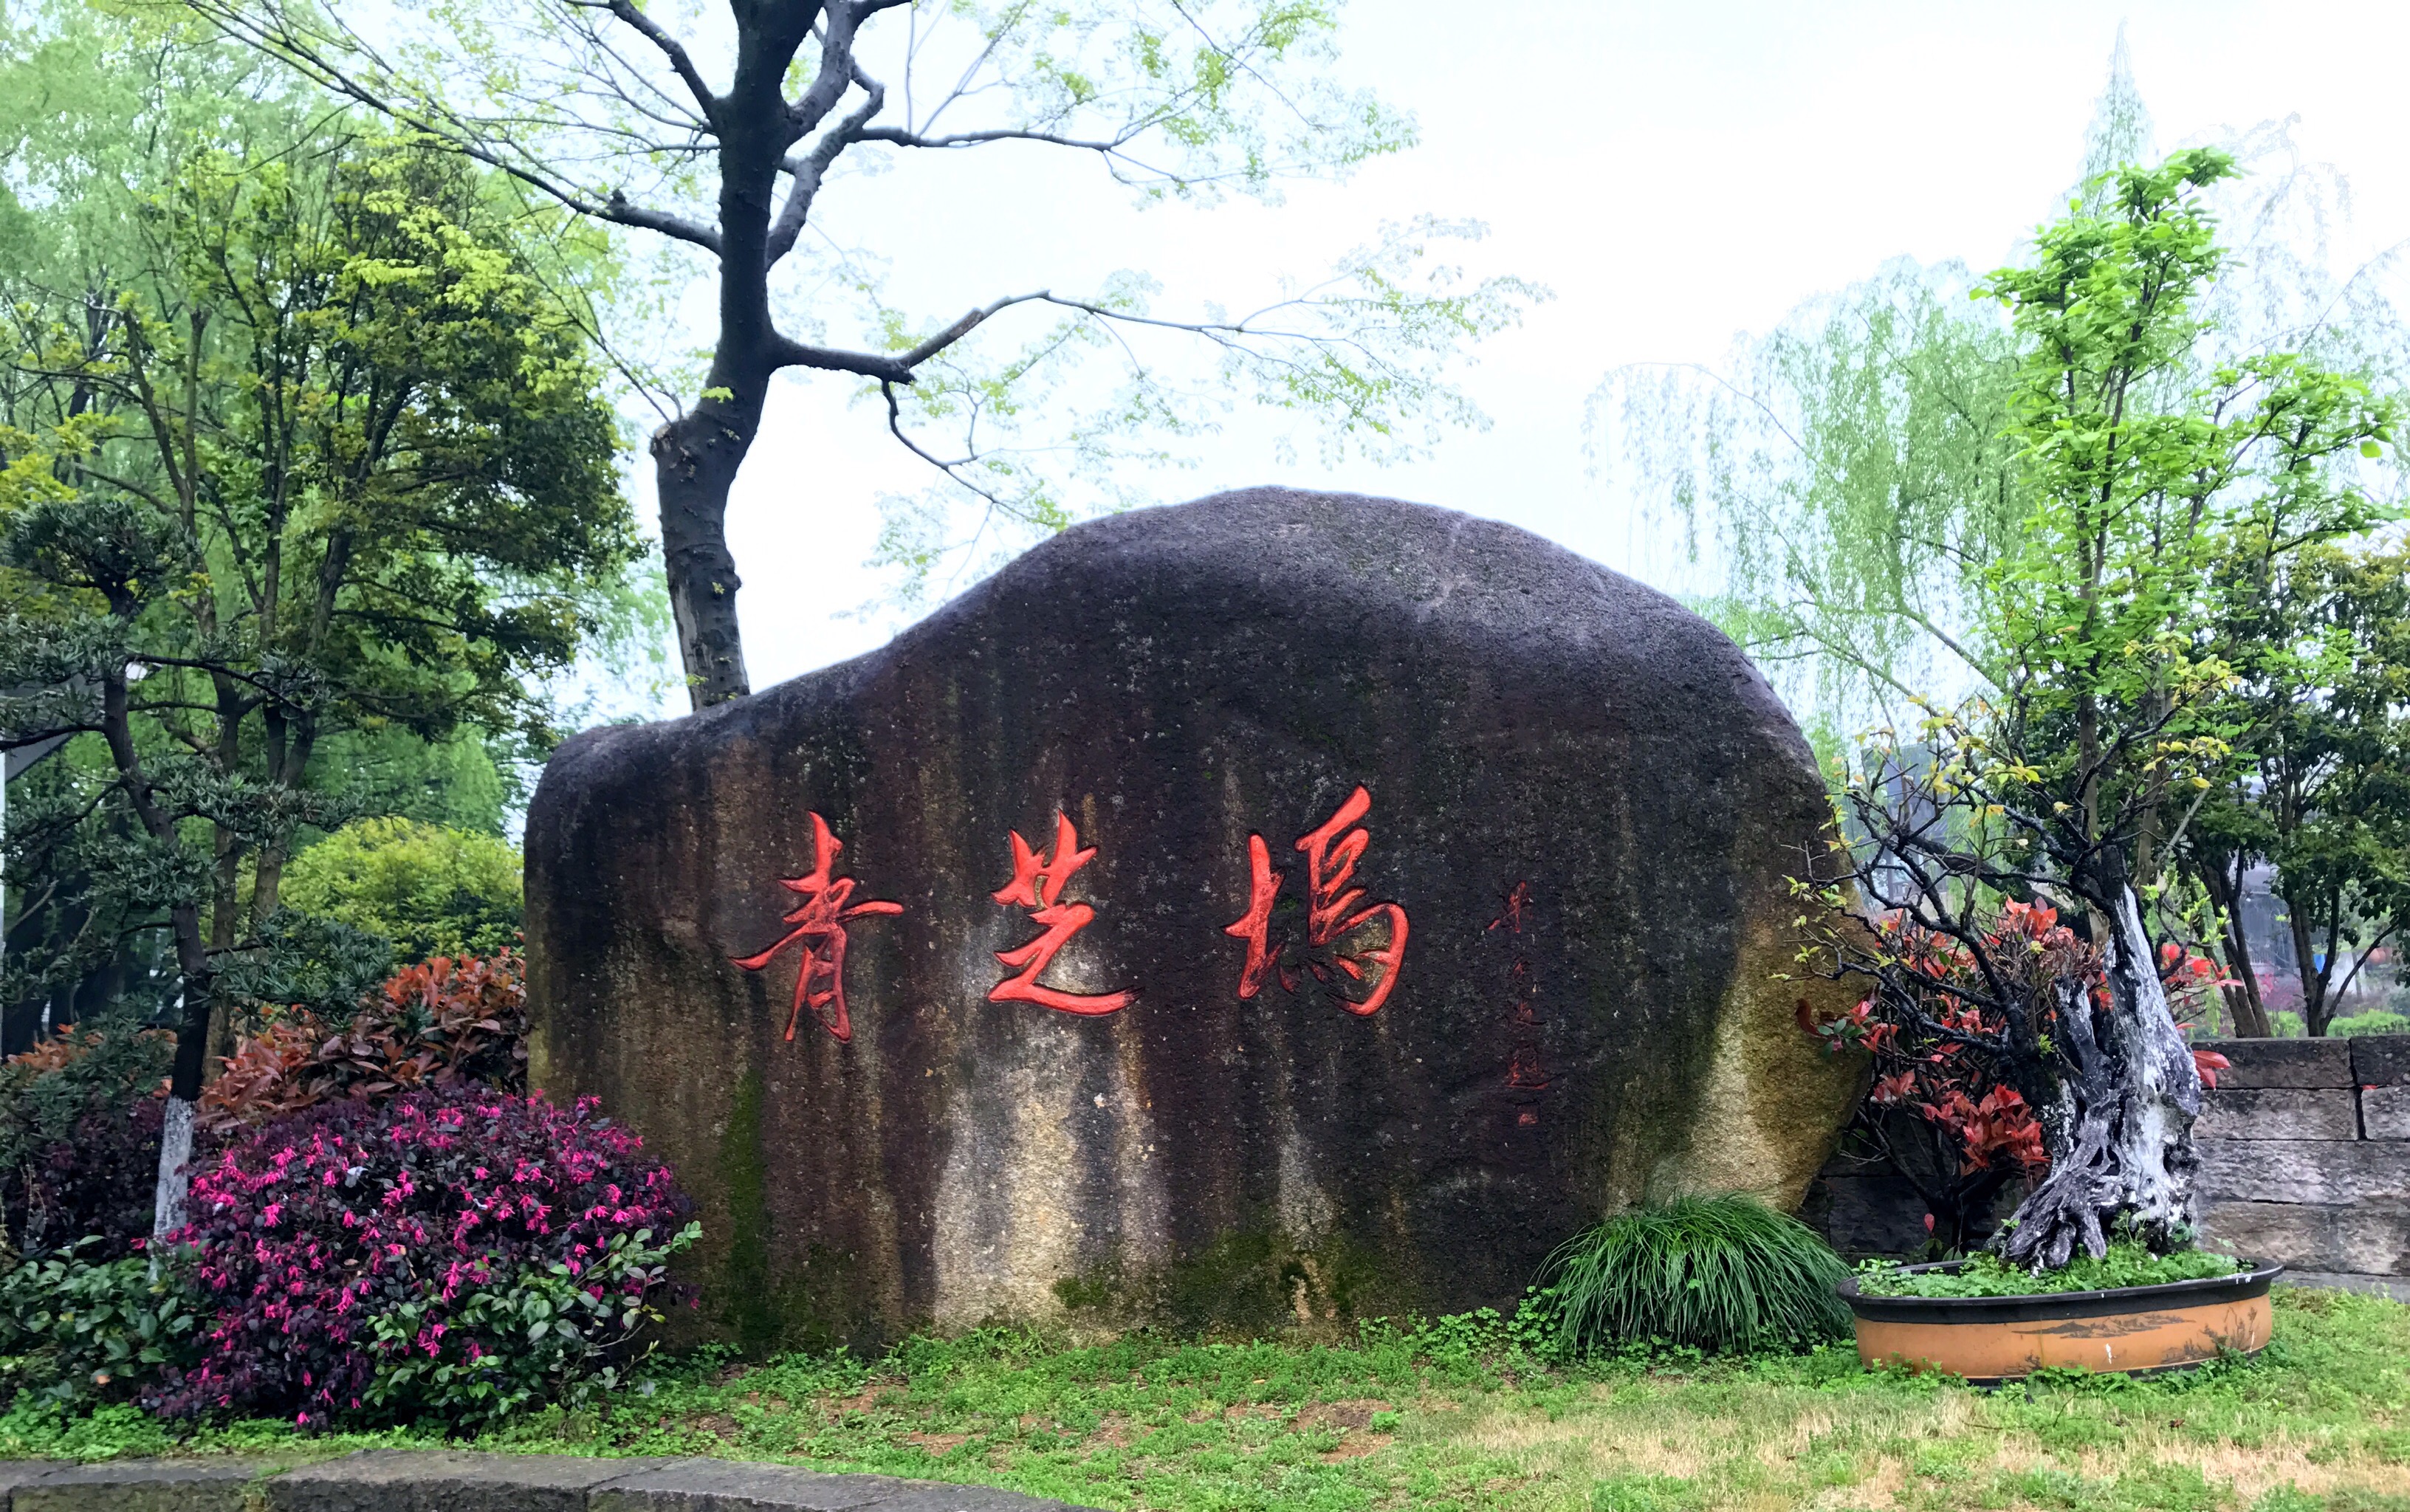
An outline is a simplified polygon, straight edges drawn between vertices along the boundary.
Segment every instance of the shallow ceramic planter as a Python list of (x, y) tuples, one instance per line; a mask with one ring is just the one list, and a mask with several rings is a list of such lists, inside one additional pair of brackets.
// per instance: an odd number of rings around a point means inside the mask
[[(2285, 1267), (2267, 1264), (2226, 1277), (2108, 1290), (1989, 1298), (1930, 1298), (1862, 1295), (1853, 1280), (1843, 1281), (1838, 1290), (1852, 1311), (1861, 1360), (1871, 1366), (1900, 1364), (1914, 1369), (1946, 1371), (1978, 1384), (1995, 1384), (2047, 1368), (2069, 1368), (2106, 1373), (2144, 1374), (2198, 1365), (2227, 1350), (2252, 1355), (2265, 1346), (2272, 1333), (2269, 1287)], [(1963, 1261), (1903, 1268), (1907, 1273), (1951, 1271)]]

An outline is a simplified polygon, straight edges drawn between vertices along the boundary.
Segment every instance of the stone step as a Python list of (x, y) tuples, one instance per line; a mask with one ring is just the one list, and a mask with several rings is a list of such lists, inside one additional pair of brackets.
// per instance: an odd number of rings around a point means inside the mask
[(798, 1467), (709, 1459), (608, 1459), (457, 1451), (371, 1450), (298, 1467), (264, 1459), (166, 1459), (73, 1464), (57, 1461), (0, 1461), (0, 1512), (243, 1512), (264, 1506), (271, 1512), (1089, 1512), (1067, 1504), (994, 1489), (869, 1476), (826, 1474)]

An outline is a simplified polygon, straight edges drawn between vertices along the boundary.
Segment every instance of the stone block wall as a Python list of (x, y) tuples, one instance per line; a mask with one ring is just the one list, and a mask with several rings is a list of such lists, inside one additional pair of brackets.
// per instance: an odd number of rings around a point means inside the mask
[[(2203, 1241), (2224, 1250), (2286, 1264), (2301, 1279), (2410, 1296), (2410, 1034), (2343, 1040), (2226, 1040), (2200, 1042), (2231, 1062), (2206, 1097), (2195, 1135), (2201, 1161)], [(1883, 1166), (1842, 1154), (1828, 1163), (1811, 1188), (1801, 1214), (1847, 1255), (1908, 1254), (1924, 1246), (1924, 1203), (1909, 1185)], [(2011, 1213), (2021, 1190), (2003, 1191), (1995, 1217)]]
[(2371, 1284), (2410, 1275), (2410, 1035), (2339, 1040), (2241, 1040), (2204, 1042), (2233, 1063), (2206, 1098), (2196, 1134), (2202, 1165), (2204, 1239), (2219, 1248), (2281, 1262), (2309, 1277)]

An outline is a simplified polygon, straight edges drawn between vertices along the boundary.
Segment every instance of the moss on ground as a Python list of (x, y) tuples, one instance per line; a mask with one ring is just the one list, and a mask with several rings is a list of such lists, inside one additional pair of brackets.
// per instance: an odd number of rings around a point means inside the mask
[[(2276, 1342), (2264, 1358), (2144, 1382), (2063, 1375), (1996, 1392), (1860, 1368), (1848, 1347), (1734, 1360), (1634, 1356), (1562, 1369), (1539, 1365), (1495, 1319), (1453, 1319), (1408, 1330), (1373, 1327), (1354, 1345), (1184, 1342), (1143, 1335), (1077, 1348), (1007, 1330), (906, 1343), (878, 1360), (797, 1355), (748, 1369), (707, 1351), (604, 1410), (531, 1418), (481, 1447), (572, 1453), (722, 1455), (1014, 1488), (1099, 1507), (1172, 1512), (1339, 1512), (1395, 1508), (1612, 1512), (1866, 1507), (1918, 1512), (2410, 1512), (2410, 1306), (2347, 1294), (2279, 1288)], [(0, 1455), (159, 1452), (170, 1446), (161, 1430), (124, 1408), (68, 1423), (27, 1406), (0, 1419)], [(210, 1430), (186, 1448), (312, 1455), (411, 1439), (403, 1434), (299, 1439), (277, 1424)]]

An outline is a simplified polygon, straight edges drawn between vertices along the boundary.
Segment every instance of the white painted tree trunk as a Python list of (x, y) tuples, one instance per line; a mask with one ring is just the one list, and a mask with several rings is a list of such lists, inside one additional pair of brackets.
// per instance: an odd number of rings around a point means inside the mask
[(2197, 1063), (2169, 1004), (2141, 922), (2138, 898), (2129, 887), (2123, 895), (2118, 917), (2118, 949), (2112, 971), (2124, 970), (2131, 979), (2124, 990), (2112, 989), (2119, 1006), (2109, 1025), (2126, 1069), (2118, 1166), (2125, 1178), (2125, 1205), (2136, 1228), (2156, 1247), (2188, 1242), (2198, 1220), (2196, 1176), (2198, 1161), (2191, 1132), (2201, 1109), (2202, 1088)]
[(154, 1192), (154, 1223), (152, 1240), (152, 1269), (155, 1274), (167, 1236), (185, 1224), (190, 1183), (190, 1164), (194, 1146), (196, 1102), (171, 1096), (167, 1098), (162, 1131), (162, 1146)]
[(2039, 1270), (2067, 1264), (2078, 1247), (2097, 1258), (2121, 1228), (2158, 1251), (2188, 1242), (2197, 1220), (2193, 1127), (2201, 1105), (2201, 1083), (2191, 1051), (2172, 1016), (2141, 922), (2139, 901), (2129, 886), (2120, 895), (2108, 952), (2109, 1012), (2097, 1015), (2081, 985), (2062, 993), (2056, 1025), (2067, 1065), (2056, 1102), (2042, 1114), (2053, 1166), (1995, 1243), (2006, 1258)]

